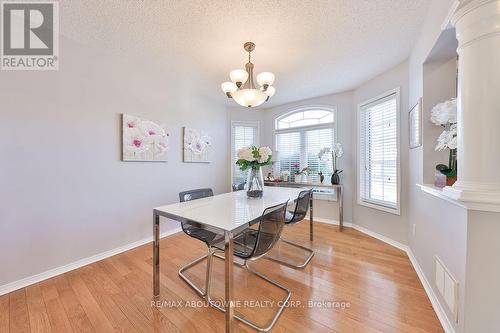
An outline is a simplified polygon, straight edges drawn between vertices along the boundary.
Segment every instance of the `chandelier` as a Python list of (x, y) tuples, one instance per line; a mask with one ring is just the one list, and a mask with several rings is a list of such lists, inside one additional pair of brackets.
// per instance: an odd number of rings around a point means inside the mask
[(251, 53), (255, 48), (255, 44), (252, 42), (246, 42), (243, 47), (248, 53), (248, 62), (245, 66), (245, 70), (241, 69), (237, 69), (230, 72), (230, 78), (232, 82), (225, 82), (221, 84), (221, 88), (228, 98), (232, 98), (240, 105), (246, 107), (256, 107), (262, 104), (275, 94), (275, 89), (272, 85), (274, 82), (275, 77), (273, 73), (269, 72), (263, 72), (257, 75), (256, 79), (258, 84), (260, 87), (256, 88), (254, 83), (253, 72), (254, 65), (251, 61)]

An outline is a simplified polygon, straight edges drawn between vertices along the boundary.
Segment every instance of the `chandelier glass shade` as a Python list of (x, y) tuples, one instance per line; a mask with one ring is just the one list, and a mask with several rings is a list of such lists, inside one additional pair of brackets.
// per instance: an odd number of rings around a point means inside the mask
[(256, 87), (253, 76), (253, 69), (254, 65), (251, 61), (251, 53), (255, 48), (255, 44), (251, 42), (244, 43), (244, 48), (248, 53), (248, 62), (245, 66), (245, 69), (236, 69), (230, 72), (230, 76), (231, 82), (225, 82), (221, 84), (221, 88), (228, 98), (232, 98), (238, 104), (245, 107), (257, 107), (265, 102), (274, 95), (276, 91), (272, 84), (274, 83), (275, 77), (273, 73), (269, 72), (263, 72), (257, 75), (256, 80), (259, 87)]

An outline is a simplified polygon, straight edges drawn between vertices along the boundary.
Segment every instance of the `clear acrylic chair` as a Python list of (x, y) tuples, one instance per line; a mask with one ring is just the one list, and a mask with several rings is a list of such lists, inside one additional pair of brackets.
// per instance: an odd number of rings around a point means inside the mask
[[(208, 250), (207, 254), (181, 267), (178, 273), (181, 278), (189, 285), (201, 296), (205, 296), (208, 282), (208, 272), (205, 283), (205, 290), (203, 290), (199, 287), (184, 274), (186, 270), (196, 265), (200, 262), (208, 258), (209, 253), (211, 253), (211, 247), (216, 243), (224, 239), (224, 235), (207, 230), (190, 223), (182, 222), (181, 225), (185, 234), (206, 243)], [(200, 189), (196, 189), (182, 192), (179, 193), (180, 202), (184, 202), (204, 198), (213, 196), (213, 191), (209, 188), (204, 188)]]
[[(269, 323), (264, 327), (260, 326), (237, 314), (234, 315), (235, 318), (257, 330), (263, 332), (268, 332), (274, 325), (286, 306), (291, 296), (291, 292), (288, 288), (269, 278), (248, 266), (248, 262), (256, 260), (265, 256), (274, 246), (280, 238), (283, 227), (285, 223), (285, 215), (288, 202), (271, 207), (265, 209), (258, 224), (258, 228), (247, 228), (233, 239), (234, 247), (233, 254), (245, 262), (238, 265), (244, 268), (250, 273), (255, 275), (286, 292), (288, 294), (283, 301), (278, 302), (279, 308)], [(213, 244), (212, 251), (209, 251), (207, 270), (208, 284), (207, 282), (206, 296), (210, 305), (225, 313), (225, 309), (219, 303), (214, 301), (210, 295), (210, 283), (212, 272), (212, 261), (216, 252), (224, 252), (224, 241)]]
[[(306, 190), (300, 192), (296, 201), (295, 208), (293, 212), (287, 210), (286, 212), (285, 225), (294, 225), (298, 223), (303, 220), (306, 216), (309, 209), (310, 202), (312, 195), (312, 189)], [(305, 251), (308, 255), (304, 262), (300, 264), (295, 264), (289, 261), (280, 258), (276, 258), (271, 256), (266, 256), (266, 260), (267, 259), (283, 264), (290, 267), (300, 269), (306, 267), (311, 260), (314, 255), (314, 251), (311, 249), (293, 242), (285, 239), (281, 236), (280, 240), (294, 247)]]

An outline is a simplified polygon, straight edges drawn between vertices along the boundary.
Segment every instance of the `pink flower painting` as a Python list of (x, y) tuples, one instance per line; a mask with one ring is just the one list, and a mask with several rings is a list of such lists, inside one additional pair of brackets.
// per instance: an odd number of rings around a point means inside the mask
[(122, 157), (123, 161), (167, 161), (168, 141), (169, 135), (166, 130), (165, 126), (161, 125), (149, 120), (142, 120), (141, 118), (129, 115), (123, 114), (122, 125), (123, 136), (122, 141), (123, 146)]

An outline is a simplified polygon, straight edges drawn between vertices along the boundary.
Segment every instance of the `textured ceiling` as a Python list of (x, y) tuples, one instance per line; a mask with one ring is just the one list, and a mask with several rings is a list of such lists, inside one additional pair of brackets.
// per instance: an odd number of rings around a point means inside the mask
[(220, 102), (232, 106), (235, 102), (228, 101), (220, 90), (220, 83), (228, 79), (229, 70), (245, 67), (246, 55), (241, 45), (246, 41), (256, 42), (253, 58), (256, 73), (263, 71), (275, 72), (277, 93), (267, 105), (275, 105), (311, 97), (348, 90), (381, 73), (406, 59), (416, 39), (430, 0), (306, 0), (266, 1), (178, 0), (170, 1), (148, 0), (66, 0), (60, 2), (61, 33), (81, 43), (100, 48), (109, 53), (134, 57), (144, 53), (172, 64), (179, 63), (189, 64), (203, 78), (203, 82)]

